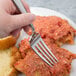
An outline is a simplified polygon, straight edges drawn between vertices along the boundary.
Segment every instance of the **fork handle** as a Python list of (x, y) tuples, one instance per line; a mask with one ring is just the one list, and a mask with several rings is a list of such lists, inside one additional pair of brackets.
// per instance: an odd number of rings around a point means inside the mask
[[(17, 7), (21, 13), (27, 13), (26, 9), (24, 7), (23, 2), (22, 4), (21, 0), (13, 0), (14, 3)], [(31, 29), (32, 27), (32, 32), (34, 33), (35, 32), (35, 28), (34, 28), (33, 24), (30, 24)]]

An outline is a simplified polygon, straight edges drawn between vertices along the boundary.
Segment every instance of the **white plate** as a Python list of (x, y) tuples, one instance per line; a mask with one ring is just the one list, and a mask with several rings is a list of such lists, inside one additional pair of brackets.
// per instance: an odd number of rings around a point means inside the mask
[[(41, 7), (31, 7), (30, 9), (31, 9), (31, 12), (37, 15), (40, 15), (40, 16), (57, 16), (62, 18), (68, 20), (69, 23), (71, 24), (74, 28), (76, 28), (76, 26), (75, 26), (76, 24), (73, 21), (68, 18), (65, 15), (62, 14), (53, 10), (47, 9), (46, 8), (41, 8)], [(75, 38), (75, 44), (74, 45), (64, 45), (63, 47), (74, 53), (76, 53), (75, 49), (76, 49), (76, 38)], [(71, 70), (70, 76), (76, 76), (76, 65), (75, 64), (76, 64), (76, 60), (73, 60), (73, 62), (72, 62), (72, 69)], [(20, 41), (26, 37), (27, 38), (27, 36), (25, 36), (26, 34), (22, 30), (20, 38), (19, 37), (18, 44)], [(23, 76), (23, 75), (19, 75), (19, 76)], [(25, 75), (24, 75), (25, 76)]]

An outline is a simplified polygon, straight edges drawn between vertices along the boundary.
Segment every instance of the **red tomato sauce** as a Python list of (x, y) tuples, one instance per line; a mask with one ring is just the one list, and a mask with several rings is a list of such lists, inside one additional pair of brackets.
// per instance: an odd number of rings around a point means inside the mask
[[(71, 68), (71, 63), (74, 58), (76, 58), (76, 55), (74, 54), (73, 54), (67, 50), (63, 49), (59, 47), (55, 44), (53, 43), (48, 39), (44, 39), (44, 40), (47, 45), (51, 50), (55, 56), (56, 56), (59, 61), (59, 62), (52, 67), (52, 68), (49, 66), (37, 55), (35, 53), (31, 48), (31, 46), (29, 49), (29, 46), (31, 45), (26, 45), (27, 41), (28, 43), (29, 44), (29, 42), (25, 39), (26, 40), (22, 41), (20, 49), (22, 48), (24, 52), (25, 53), (26, 53), (24, 58), (24, 55), (22, 54), (23, 55), (23, 59), (22, 59), (15, 64), (15, 66), (17, 69), (25, 74), (27, 75), (25, 76), (69, 76)], [(28, 46), (24, 48), (26, 49), (24, 51), (23, 46)], [(27, 50), (28, 49), (30, 50)]]
[(75, 32), (75, 30), (71, 27), (67, 21), (62, 19), (58, 17), (52, 16), (46, 17), (42, 17), (38, 16), (34, 23), (33, 23), (37, 32), (39, 32), (44, 41), (48, 47), (53, 53), (57, 58), (60, 61), (56, 63), (52, 68), (48, 65), (37, 55), (36, 54), (31, 48), (29, 44), (29, 41), (26, 39), (25, 39), (21, 41), (19, 49), (23, 58), (24, 59), (19, 60), (15, 65), (15, 68), (19, 70), (19, 71), (24, 73), (25, 74), (27, 75), (25, 76), (69, 76), (71, 68), (71, 64), (72, 60), (76, 58), (76, 55), (74, 54), (73, 54), (67, 50), (59, 47), (57, 45), (55, 42), (55, 40), (56, 40), (66, 35), (67, 35), (68, 32), (73, 33), (73, 37)]

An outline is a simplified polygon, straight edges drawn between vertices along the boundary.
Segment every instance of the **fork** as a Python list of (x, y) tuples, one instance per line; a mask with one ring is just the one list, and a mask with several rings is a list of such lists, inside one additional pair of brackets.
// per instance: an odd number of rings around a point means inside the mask
[[(35, 28), (34, 28), (33, 24), (30, 24), (30, 26), (32, 29), (32, 36), (31, 34), (29, 42), (31, 47), (38, 56), (42, 58), (41, 59), (47, 63), (50, 67), (53, 67), (56, 62), (57, 64), (58, 60), (47, 46), (42, 39), (39, 33), (35, 32)], [(20, 11), (22, 13), (27, 13), (26, 9), (25, 9), (23, 4), (21, 0), (13, 0), (14, 3)]]

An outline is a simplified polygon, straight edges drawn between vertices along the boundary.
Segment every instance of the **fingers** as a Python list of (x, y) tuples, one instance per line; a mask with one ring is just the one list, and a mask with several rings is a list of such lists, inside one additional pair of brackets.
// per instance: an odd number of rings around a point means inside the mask
[(17, 29), (11, 32), (10, 35), (14, 35), (12, 36), (16, 37), (20, 34), (21, 28), (19, 29)]
[(27, 25), (31, 24), (35, 19), (35, 15), (28, 13), (27, 14), (23, 14), (11, 16), (11, 25), (9, 27), (11, 28), (11, 32), (12, 31), (16, 29), (18, 29)]
[(25, 32), (28, 32), (30, 28), (29, 24), (28, 26), (24, 26), (23, 28)]

